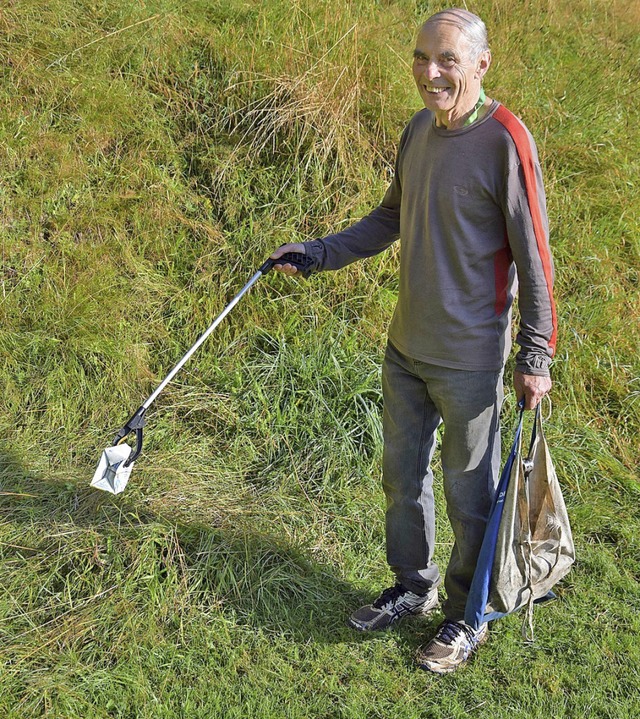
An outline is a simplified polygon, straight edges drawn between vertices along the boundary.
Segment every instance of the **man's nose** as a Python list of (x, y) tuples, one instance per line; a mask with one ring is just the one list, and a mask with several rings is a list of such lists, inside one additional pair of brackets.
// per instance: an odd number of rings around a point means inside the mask
[(432, 80), (440, 76), (440, 72), (439, 67), (437, 63), (433, 61), (427, 63), (424, 72), (428, 80)]
[(437, 63), (432, 61), (421, 63), (420, 70), (420, 76), (430, 81), (440, 76), (440, 72), (439, 67)]

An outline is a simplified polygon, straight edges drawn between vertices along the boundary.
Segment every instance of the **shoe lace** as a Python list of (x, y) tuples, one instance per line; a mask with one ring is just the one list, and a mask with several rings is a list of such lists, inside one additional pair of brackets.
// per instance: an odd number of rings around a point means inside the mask
[(373, 602), (372, 606), (377, 609), (383, 609), (384, 607), (394, 603), (408, 591), (399, 584), (397, 584), (384, 590), (378, 598)]
[(460, 636), (462, 634), (466, 636), (470, 642), (473, 642), (475, 638), (475, 633), (471, 628), (459, 623), (448, 620), (446, 620), (440, 627), (436, 634), (436, 638), (444, 644), (449, 645), (453, 644)]

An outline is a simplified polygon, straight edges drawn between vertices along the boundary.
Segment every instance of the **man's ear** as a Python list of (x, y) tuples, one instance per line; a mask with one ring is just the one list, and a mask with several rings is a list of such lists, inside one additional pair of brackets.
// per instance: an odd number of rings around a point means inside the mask
[(488, 70), (490, 66), (492, 58), (490, 51), (484, 51), (480, 56), (477, 63), (476, 76), (480, 79), (482, 79)]

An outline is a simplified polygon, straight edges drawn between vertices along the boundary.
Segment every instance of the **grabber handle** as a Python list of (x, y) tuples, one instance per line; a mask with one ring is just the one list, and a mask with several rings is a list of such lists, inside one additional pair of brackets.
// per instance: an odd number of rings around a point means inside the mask
[(125, 462), (123, 466), (127, 467), (135, 461), (142, 451), (143, 439), (143, 428), (145, 424), (144, 415), (147, 408), (142, 404), (136, 411), (124, 426), (119, 430), (114, 439), (113, 446), (120, 444), (131, 432), (135, 432), (136, 438), (136, 443), (132, 453)]
[(263, 275), (270, 271), (275, 264), (289, 264), (296, 267), (298, 271), (306, 278), (311, 274), (311, 268), (314, 263), (313, 259), (304, 253), (288, 252), (276, 259), (270, 258), (258, 269)]

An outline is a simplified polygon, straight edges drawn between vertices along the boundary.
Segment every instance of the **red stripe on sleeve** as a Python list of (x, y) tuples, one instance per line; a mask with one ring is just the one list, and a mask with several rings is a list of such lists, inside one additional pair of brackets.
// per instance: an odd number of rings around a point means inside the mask
[(499, 317), (504, 311), (507, 304), (507, 294), (509, 274), (509, 270), (512, 260), (512, 255), (508, 243), (508, 239), (505, 231), (505, 246), (494, 255), (494, 264), (495, 286), (496, 293), (495, 312)]
[(534, 232), (548, 290), (551, 307), (553, 328), (549, 344), (553, 354), (555, 354), (557, 331), (557, 318), (552, 285), (552, 267), (549, 249), (545, 237), (544, 225), (542, 219), (538, 202), (538, 193), (533, 156), (529, 138), (524, 127), (515, 115), (508, 110), (500, 104), (493, 117), (503, 125), (512, 137), (523, 169), (527, 199), (531, 214)]

